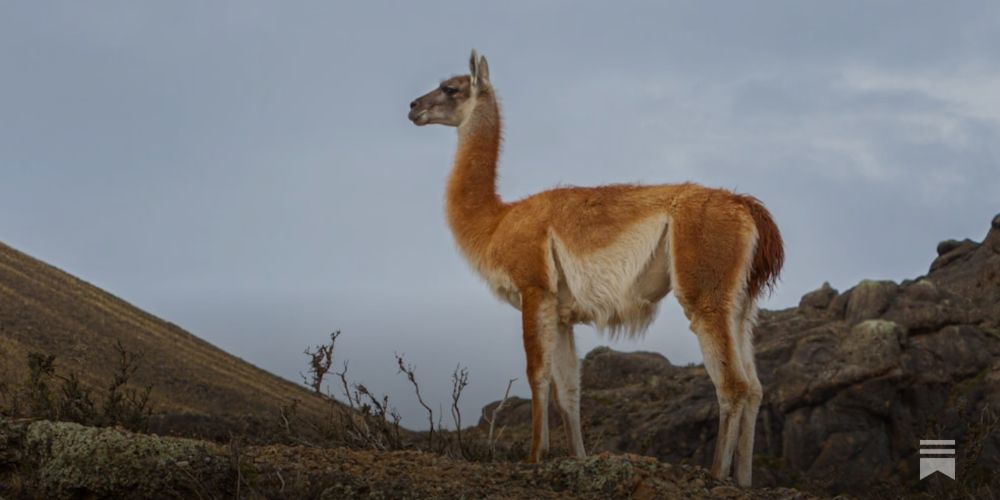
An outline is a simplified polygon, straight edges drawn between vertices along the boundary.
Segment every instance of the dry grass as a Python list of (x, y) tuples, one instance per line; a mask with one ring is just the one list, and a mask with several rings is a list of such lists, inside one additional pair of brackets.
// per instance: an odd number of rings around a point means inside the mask
[(221, 350), (174, 325), (153, 316), (102, 290), (0, 243), (0, 353), (0, 380), (23, 380), (27, 374), (23, 361), (28, 353), (34, 352), (57, 356), (61, 370), (78, 374), (80, 386), (93, 389), (109, 388), (115, 375), (116, 361), (115, 340), (119, 339), (133, 351), (145, 353), (141, 369), (134, 373), (133, 381), (138, 387), (153, 386), (148, 402), (162, 412), (181, 415), (210, 415), (242, 418), (247, 415), (269, 415), (297, 400), (299, 414), (312, 418), (324, 417), (329, 411), (327, 403), (296, 384), (273, 375)]

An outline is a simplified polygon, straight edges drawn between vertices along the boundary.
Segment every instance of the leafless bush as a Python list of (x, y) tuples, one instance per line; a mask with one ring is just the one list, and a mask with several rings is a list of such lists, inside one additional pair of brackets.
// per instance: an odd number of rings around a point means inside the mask
[(308, 378), (303, 374), (299, 374), (303, 377), (303, 382), (314, 390), (318, 394), (322, 394), (322, 385), (324, 378), (330, 371), (332, 364), (332, 358), (335, 347), (335, 342), (342, 332), (338, 330), (331, 333), (329, 343), (317, 346), (312, 349), (308, 348), (304, 349), (304, 354), (310, 357), (308, 370), (309, 374)]
[(151, 412), (149, 401), (152, 386), (148, 385), (141, 389), (136, 389), (128, 386), (129, 381), (137, 371), (144, 356), (142, 352), (132, 352), (127, 350), (119, 338), (114, 345), (118, 363), (107, 393), (103, 407), (103, 417), (106, 425), (118, 425), (135, 430), (139, 430), (145, 427)]
[(26, 360), (28, 371), (27, 377), (17, 386), (11, 385), (6, 388), (3, 413), (13, 416), (68, 421), (94, 426), (109, 426), (120, 425), (132, 430), (141, 431), (145, 429), (150, 412), (149, 397), (152, 386), (137, 389), (130, 387), (130, 382), (141, 364), (142, 355), (126, 349), (119, 339), (114, 345), (118, 363), (107, 390), (103, 394), (84, 384), (78, 373), (73, 372), (63, 375), (57, 372), (55, 355), (33, 352), (28, 354)]
[(28, 354), (27, 361), (29, 372), (23, 393), (27, 408), (28, 415), (51, 419), (56, 418), (56, 405), (51, 394), (50, 383), (55, 373), (55, 355), (48, 355), (34, 352)]
[(299, 411), (300, 400), (294, 397), (290, 403), (280, 405), (278, 410), (275, 433), (278, 442), (289, 444), (312, 446), (317, 445), (312, 441), (311, 437), (323, 434), (313, 421), (302, 416)]
[(467, 456), (468, 453), (464, 446), (462, 438), (461, 415), (459, 404), (462, 392), (468, 384), (468, 368), (457, 365), (452, 375), (452, 381), (453, 385), (452, 392), (452, 400), (451, 411), (456, 432), (458, 449), (463, 456)]
[(489, 429), (487, 437), (487, 443), (491, 460), (495, 458), (496, 454), (496, 445), (506, 426), (500, 428), (499, 432), (495, 436), (494, 433), (496, 420), (499, 413), (506, 403), (509, 398), (509, 394), (513, 384), (518, 379), (514, 378), (509, 380), (503, 397), (499, 404), (492, 410), (490, 415), (487, 419), (489, 424)]
[(349, 446), (387, 450), (394, 450), (404, 448), (399, 425), (401, 418), (397, 411), (390, 406), (388, 394), (378, 398), (363, 385), (349, 382), (347, 378), (348, 365), (345, 361), (343, 370), (336, 373), (341, 381), (343, 393), (349, 408), (339, 407), (340, 418)]
[[(412, 386), (418, 402), (426, 412), (428, 429), (419, 443), (404, 437), (400, 426), (401, 418), (397, 410), (392, 406), (388, 395), (378, 396), (364, 384), (353, 382), (348, 377), (349, 363), (345, 360), (340, 371), (332, 371), (335, 351), (335, 343), (341, 332), (337, 331), (331, 334), (329, 343), (305, 349), (304, 353), (308, 358), (308, 374), (302, 374), (303, 383), (332, 404), (335, 428), (321, 433), (338, 444), (354, 448), (385, 450), (396, 450), (416, 447), (425, 451), (475, 460), (493, 460), (497, 455), (497, 444), (504, 429), (495, 434), (493, 424), (487, 437), (479, 433), (466, 434), (462, 428), (461, 397), (469, 382), (469, 368), (458, 365), (452, 374), (452, 387), (450, 413), (455, 427), (453, 431), (446, 431), (443, 422), (444, 412), (442, 407), (436, 413), (424, 397), (414, 365), (408, 364), (402, 355), (395, 354), (397, 373), (402, 374)], [(305, 444), (296, 416), (297, 405), (282, 406), (279, 415), (279, 426), (284, 439)], [(331, 374), (339, 381), (342, 403), (328, 392), (322, 392), (323, 384)], [(502, 404), (492, 412), (494, 419), (507, 399), (514, 380), (509, 380)]]
[[(402, 356), (396, 354), (396, 361), (399, 372), (404, 374), (413, 386), (419, 402), (427, 412), (428, 424), (426, 451), (477, 461), (493, 461), (498, 457), (497, 444), (502, 433), (494, 434), (495, 426), (491, 425), (490, 433), (485, 436), (480, 432), (474, 432), (470, 435), (463, 431), (460, 403), (462, 394), (469, 382), (469, 372), (467, 367), (457, 365), (451, 376), (452, 386), (450, 411), (454, 427), (454, 431), (446, 431), (442, 421), (444, 413), (442, 409), (438, 410), (437, 423), (434, 422), (434, 412), (422, 397), (414, 366), (406, 363)], [(493, 412), (492, 416), (494, 420), (508, 397), (513, 383), (516, 379), (508, 380), (508, 385), (502, 402)]]
[(76, 373), (70, 373), (68, 377), (64, 378), (59, 397), (56, 404), (58, 405), (57, 411), (60, 419), (76, 422), (94, 422), (97, 418), (98, 413), (97, 406), (92, 397), (92, 391), (83, 385)]
[[(404, 359), (400, 354), (395, 354), (398, 367), (398, 373), (404, 373), (413, 386), (419, 403), (427, 412), (429, 424), (428, 439), (427, 449), (432, 451), (434, 448), (433, 440), (435, 431), (434, 414), (432, 409), (423, 399), (420, 390), (419, 384), (416, 379), (415, 367), (405, 363)], [(440, 430), (440, 422), (438, 427)]]
[(341, 372), (331, 372), (339, 379), (343, 396), (343, 404), (323, 389), (323, 384), (332, 369), (336, 343), (342, 331), (335, 331), (330, 334), (328, 343), (305, 349), (304, 353), (308, 358), (308, 375), (301, 374), (304, 384), (312, 389), (315, 394), (329, 402), (332, 412), (332, 419), (328, 424), (312, 429), (302, 429), (310, 425), (298, 416), (298, 401), (282, 406), (279, 412), (279, 427), (284, 440), (301, 444), (312, 445), (304, 436), (309, 435), (319, 436), (324, 443), (364, 449), (391, 450), (404, 448), (398, 412), (391, 406), (388, 395), (378, 397), (363, 385), (350, 382), (347, 376), (349, 365), (345, 360)]

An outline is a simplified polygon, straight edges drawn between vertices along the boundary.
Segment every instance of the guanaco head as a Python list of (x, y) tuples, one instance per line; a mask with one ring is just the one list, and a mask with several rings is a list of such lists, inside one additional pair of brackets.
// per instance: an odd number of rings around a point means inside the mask
[(470, 67), (470, 74), (450, 78), (442, 82), (437, 88), (418, 98), (410, 103), (409, 119), (415, 124), (419, 126), (430, 124), (440, 124), (457, 127), (461, 125), (472, 113), (478, 99), (491, 94), (492, 90), (489, 80), (489, 71), (486, 56), (478, 56), (475, 50), (472, 50), (469, 63)]

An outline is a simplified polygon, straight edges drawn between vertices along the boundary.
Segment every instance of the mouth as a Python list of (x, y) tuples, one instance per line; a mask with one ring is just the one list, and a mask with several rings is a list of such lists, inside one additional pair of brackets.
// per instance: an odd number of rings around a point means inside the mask
[(418, 111), (414, 110), (407, 115), (411, 122), (418, 126), (422, 126), (427, 124), (429, 120), (427, 116), (427, 110), (422, 110)]

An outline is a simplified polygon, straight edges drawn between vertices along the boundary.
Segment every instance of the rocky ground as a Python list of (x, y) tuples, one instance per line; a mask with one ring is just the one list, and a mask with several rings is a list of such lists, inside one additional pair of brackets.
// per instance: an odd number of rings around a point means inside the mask
[(117, 429), (96, 429), (69, 423), (0, 420), (0, 494), (14, 498), (359, 498), (661, 498), (804, 499), (813, 497), (788, 488), (741, 489), (715, 480), (703, 468), (663, 463), (647, 456), (602, 454), (582, 460), (561, 459), (534, 466), (513, 462), (477, 463), (413, 451), (382, 452), (285, 446), (225, 446), (198, 440), (150, 436)]
[[(996, 485), (1000, 473), (1000, 376), (1000, 215), (996, 216), (984, 241), (943, 241), (927, 275), (901, 282), (865, 281), (842, 293), (826, 285), (803, 296), (798, 307), (777, 311), (762, 311), (756, 334), (757, 363), (765, 394), (757, 429), (754, 480), (757, 485), (795, 485), (826, 493), (852, 492), (863, 496), (881, 491), (927, 491), (928, 482), (918, 482), (919, 439), (955, 439), (959, 478), (955, 487), (1000, 494)], [(662, 355), (651, 353), (623, 353), (600, 347), (586, 356), (583, 367), (583, 419), (588, 441), (594, 449), (650, 455), (666, 462), (709, 465), (714, 447), (717, 411), (713, 388), (703, 366), (674, 366)], [(500, 421), (516, 436), (530, 419), (530, 405), (523, 399), (510, 401)]]

